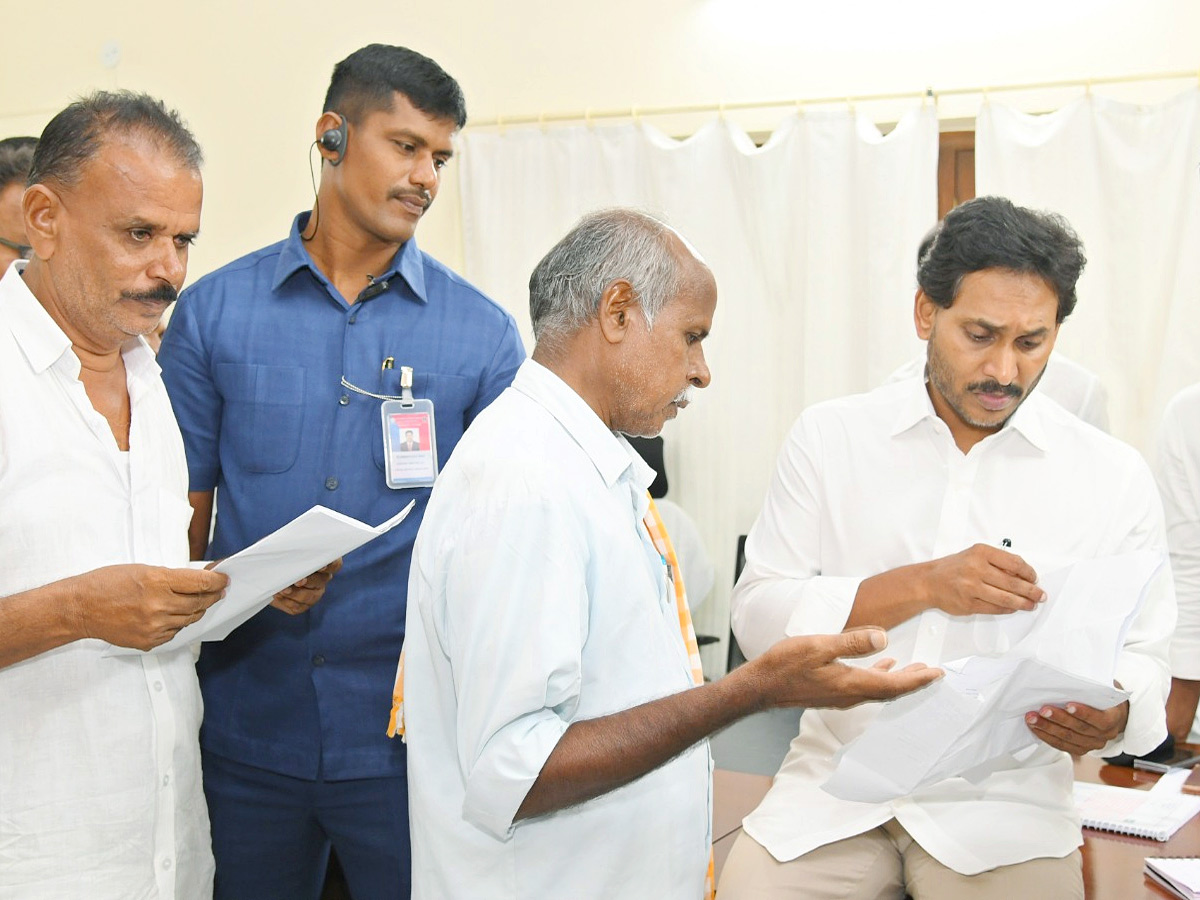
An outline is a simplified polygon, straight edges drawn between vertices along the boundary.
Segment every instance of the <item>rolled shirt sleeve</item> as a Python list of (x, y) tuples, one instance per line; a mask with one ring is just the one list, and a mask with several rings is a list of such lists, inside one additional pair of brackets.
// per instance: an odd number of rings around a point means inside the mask
[(473, 512), (457, 535), (455, 549), (448, 556), (443, 614), (439, 637), (451, 663), (458, 706), (456, 724), (459, 761), (465, 786), (463, 818), (500, 839), (507, 837), (520, 806), (577, 709), (581, 684), (581, 654), (587, 637), (586, 544), (569, 511), (547, 499), (532, 498), (511, 502), (496, 502)]

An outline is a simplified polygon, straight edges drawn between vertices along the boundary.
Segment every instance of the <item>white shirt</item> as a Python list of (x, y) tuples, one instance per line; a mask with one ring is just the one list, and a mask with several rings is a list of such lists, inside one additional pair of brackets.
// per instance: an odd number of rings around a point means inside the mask
[[(202, 707), (190, 649), (154, 656), (105, 658), (103, 640), (80, 640), (0, 670), (0, 898), (192, 900), (211, 897), (213, 870), (208, 819), (201, 788), (198, 736)], [(187, 561), (187, 476), (182, 444), (152, 352), (140, 338), (124, 349), (131, 408), (130, 451), (121, 453), (106, 420), (92, 407), (78, 378), (81, 366), (67, 338), (25, 286), (17, 262), (0, 281), (0, 521), (0, 598), (107, 565), (134, 562), (182, 567)]]
[(1163, 504), (1178, 606), (1178, 622), (1171, 648), (1171, 672), (1175, 677), (1200, 681), (1200, 384), (1186, 388), (1175, 396), (1166, 407), (1158, 440), (1155, 472)]
[[(1107, 391), (1098, 376), (1083, 366), (1060, 353), (1056, 352), (1050, 357), (1043, 375), (1036, 388), (1038, 393), (1053, 400), (1084, 421), (1106, 432), (1109, 428)], [(884, 382), (889, 383), (923, 375), (927, 357), (921, 356), (910, 361), (893, 372)]]
[(406, 626), (405, 708), (414, 900), (469, 898), (699, 900), (703, 893), (711, 831), (710, 758), (706, 741), (630, 784), (581, 805), (513, 824), (514, 816), (550, 753), (571, 722), (612, 714), (692, 687), (691, 673), (665, 568), (642, 524), (652, 472), (623, 438), (614, 435), (578, 395), (550, 371), (529, 359), (506, 391), (470, 426), (436, 484), (414, 548)]
[[(1073, 561), (1147, 548), (1166, 553), (1161, 509), (1148, 467), (1133, 449), (1087, 425), (1035, 391), (1004, 427), (962, 454), (934, 410), (922, 379), (915, 378), (807, 409), (787, 437), (761, 513), (746, 542), (747, 565), (732, 598), (733, 628), (747, 656), (757, 655), (784, 635), (834, 633), (844, 628), (862, 579), (906, 565), (951, 555), (980, 542), (999, 546), (1004, 538), (1038, 573), (1048, 573)], [(895, 817), (930, 855), (965, 875), (1041, 856), (1063, 857), (1082, 842), (1071, 798), (1072, 766), (1068, 754), (1040, 744), (1022, 763), (993, 774), (976, 786), (953, 778), (886, 805), (838, 801), (819, 787), (834, 769), (833, 755), (868, 726), (881, 706), (867, 703), (847, 711), (809, 710), (767, 798), (745, 821), (745, 830), (781, 861), (791, 859), (826, 843), (862, 833)], [(1119, 654), (1115, 677), (1133, 694), (1125, 739), (1112, 742), (1102, 752), (1147, 752), (1165, 738), (1166, 648), (1174, 622), (1173, 593), (1165, 566)], [(936, 664), (968, 655), (1002, 651), (992, 616), (955, 617), (930, 609), (890, 630), (886, 654), (902, 665), (915, 661)]]
[(715, 578), (715, 570), (706, 546), (693, 519), (679, 506), (665, 497), (655, 501), (664, 526), (669, 536), (681, 570), (689, 607), (693, 613), (703, 605), (712, 589)]

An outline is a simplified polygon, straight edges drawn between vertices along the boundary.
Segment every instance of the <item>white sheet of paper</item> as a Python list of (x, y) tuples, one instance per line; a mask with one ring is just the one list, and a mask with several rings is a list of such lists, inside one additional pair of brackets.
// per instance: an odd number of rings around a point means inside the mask
[[(378, 526), (370, 526), (353, 518), (318, 505), (252, 545), (218, 563), (213, 570), (229, 575), (230, 580), (226, 596), (212, 605), (200, 620), (182, 629), (169, 641), (151, 651), (157, 653), (176, 649), (198, 641), (220, 640), (269, 604), (276, 593), (331, 562), (391, 530), (407, 516), (414, 505), (411, 501), (400, 513)], [(144, 651), (113, 645), (104, 652), (108, 656), (136, 654)]]
[(1112, 686), (1116, 658), (1152, 580), (1165, 561), (1159, 554), (1141, 552), (1080, 562), (1040, 580), (1048, 598), (1035, 613), (994, 617), (996, 627), (1005, 630), (1012, 649), (1002, 656), (973, 656), (942, 665), (947, 676), (918, 692), (888, 703), (871, 726), (839, 752), (837, 769), (822, 787), (838, 798), (863, 802), (886, 802), (950, 777), (961, 776), (977, 781), (1038, 744), (1024, 722), (1024, 713), (1044, 705), (1061, 705), (1073, 701), (1106, 710), (1129, 696)]

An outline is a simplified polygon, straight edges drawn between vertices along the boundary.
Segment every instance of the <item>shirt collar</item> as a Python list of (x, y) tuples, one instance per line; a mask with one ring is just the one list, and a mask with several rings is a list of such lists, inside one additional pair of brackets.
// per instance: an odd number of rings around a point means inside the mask
[[(81, 366), (71, 347), (71, 341), (30, 290), (21, 275), (28, 262), (19, 259), (13, 263), (0, 281), (0, 305), (5, 310), (2, 319), (6, 321), (18, 345), (35, 373), (41, 374), (67, 357), (66, 363), (73, 377), (78, 377)], [(121, 347), (128, 373), (138, 382), (144, 382), (157, 376), (160, 370), (153, 351), (144, 338), (139, 336), (130, 339)]]
[(50, 368), (71, 349), (70, 340), (28, 288), (21, 275), (26, 265), (26, 261), (18, 260), (11, 265), (0, 282), (0, 302), (4, 309), (3, 318), (33, 371), (39, 375)]
[[(913, 377), (898, 383), (896, 389), (899, 393), (896, 417), (891, 432), (892, 437), (900, 435), (924, 421), (938, 418), (926, 386), (926, 379), (923, 371), (919, 377)], [(1021, 404), (995, 437), (1011, 433), (1019, 434), (1037, 449), (1045, 451), (1047, 446), (1046, 428), (1044, 419), (1043, 398), (1035, 389)]]
[[(303, 212), (296, 216), (279, 255), (272, 284), (272, 290), (278, 290), (286, 280), (299, 270), (306, 268), (310, 270), (322, 281), (327, 280), (314, 263), (300, 235), (309, 220), (311, 212)], [(418, 301), (428, 303), (424, 274), (423, 257), (414, 237), (402, 244), (385, 271), (375, 276), (376, 281), (384, 280), (389, 281), (398, 275), (407, 283)]]
[(610, 430), (579, 394), (557, 375), (532, 359), (525, 359), (511, 385), (547, 410), (571, 436), (593, 463), (607, 487), (612, 488), (624, 476), (643, 494), (654, 479), (654, 470), (641, 458), (624, 437)]

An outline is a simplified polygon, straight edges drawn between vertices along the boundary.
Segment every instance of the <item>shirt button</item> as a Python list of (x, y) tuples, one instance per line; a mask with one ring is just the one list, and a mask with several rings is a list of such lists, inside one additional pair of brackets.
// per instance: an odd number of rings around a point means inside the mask
[(160, 681), (156, 681), (153, 686), (155, 691), (160, 692), (164, 689), (164, 684)]
[(325, 656), (318, 654), (312, 657), (312, 664), (315, 666), (322, 666), (325, 662)]
[(341, 406), (345, 406), (349, 404), (350, 400), (349, 396), (347, 394), (343, 394), (339, 399), (339, 403)]
[(332, 491), (337, 489), (339, 484), (337, 477), (330, 476), (325, 480), (324, 485), (328, 490)]
[(169, 870), (172, 866), (172, 860), (169, 858), (164, 858), (161, 865), (164, 870)]
[(171, 779), (170, 774), (164, 774), (162, 781), (163, 786), (168, 786)]

